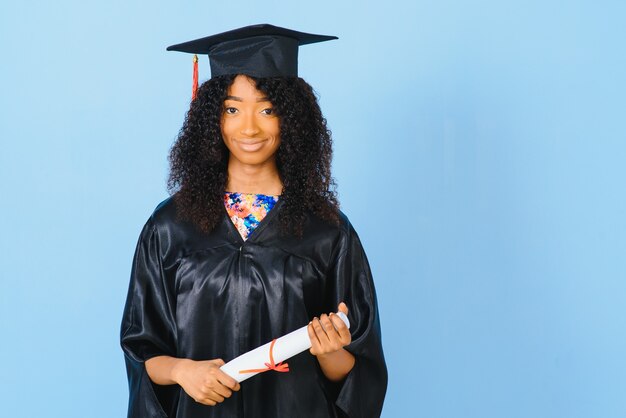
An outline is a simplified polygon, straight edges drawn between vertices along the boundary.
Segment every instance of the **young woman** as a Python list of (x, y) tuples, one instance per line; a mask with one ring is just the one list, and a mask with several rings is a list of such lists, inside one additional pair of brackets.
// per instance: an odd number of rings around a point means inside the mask
[[(382, 350), (376, 295), (367, 260), (357, 235), (346, 217), (339, 211), (331, 174), (331, 138), (311, 87), (293, 72), (293, 49), (314, 36), (267, 25), (255, 25), (200, 40), (211, 43), (209, 55), (214, 76), (199, 88), (170, 156), (171, 170), (168, 186), (173, 195), (158, 206), (143, 228), (135, 255), (121, 333), (122, 346), (125, 353), (130, 388), (129, 417), (379, 417), (388, 379)], [(225, 362), (307, 324), (312, 349), (289, 359), (289, 373), (270, 371), (253, 377), (240, 384), (219, 369)], [(349, 316), (350, 330), (334, 313), (339, 309)]]

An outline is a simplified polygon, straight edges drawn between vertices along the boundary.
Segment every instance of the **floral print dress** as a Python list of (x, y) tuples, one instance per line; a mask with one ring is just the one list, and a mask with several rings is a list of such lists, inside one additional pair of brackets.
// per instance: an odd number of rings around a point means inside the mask
[(278, 195), (273, 195), (253, 194), (233, 192), (225, 192), (224, 199), (224, 203), (229, 216), (244, 241), (245, 241), (252, 232), (275, 205), (279, 197)]

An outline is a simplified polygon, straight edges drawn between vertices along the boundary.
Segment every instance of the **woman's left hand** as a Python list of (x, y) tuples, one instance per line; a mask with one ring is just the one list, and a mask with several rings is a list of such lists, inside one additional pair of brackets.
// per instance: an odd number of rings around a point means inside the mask
[[(311, 343), (310, 353), (316, 356), (324, 356), (340, 350), (351, 342), (351, 335), (349, 329), (341, 319), (333, 312), (328, 315), (322, 314), (320, 318), (315, 317), (310, 323), (307, 328)], [(337, 309), (347, 315), (348, 309), (345, 303), (341, 302)]]

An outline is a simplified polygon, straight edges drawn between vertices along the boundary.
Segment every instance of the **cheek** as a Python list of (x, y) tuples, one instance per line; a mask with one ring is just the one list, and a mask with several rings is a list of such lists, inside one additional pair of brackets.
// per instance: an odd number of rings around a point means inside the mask
[(221, 134), (224, 141), (229, 141), (232, 136), (232, 134), (234, 130), (233, 123), (231, 122), (225, 121), (223, 120), (220, 127), (221, 129)]
[(280, 130), (275, 130), (272, 134), (273, 141), (272, 148), (273, 152), (276, 152), (279, 147), (281, 143), (281, 139)]
[(280, 141), (280, 125), (277, 119), (276, 121), (272, 121), (272, 123), (267, 126), (266, 132), (267, 132), (278, 141)]

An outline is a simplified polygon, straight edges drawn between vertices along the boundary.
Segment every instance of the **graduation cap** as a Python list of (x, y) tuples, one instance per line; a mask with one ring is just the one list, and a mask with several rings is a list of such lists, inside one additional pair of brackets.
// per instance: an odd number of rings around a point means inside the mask
[[(266, 24), (257, 24), (166, 47), (168, 51), (177, 51), (198, 54), (208, 54), (212, 77), (231, 74), (243, 74), (255, 77), (273, 77), (278, 76), (297, 77), (297, 70), (298, 46), (336, 39), (339, 39), (335, 36), (321, 35), (306, 33)], [(193, 93), (194, 99), (197, 88), (197, 55), (194, 55), (194, 82)]]

